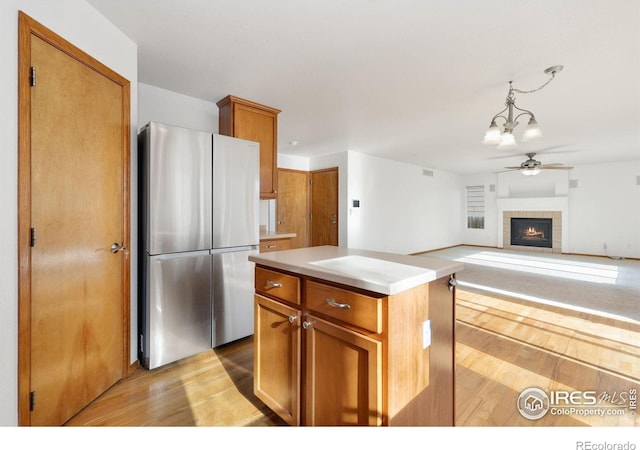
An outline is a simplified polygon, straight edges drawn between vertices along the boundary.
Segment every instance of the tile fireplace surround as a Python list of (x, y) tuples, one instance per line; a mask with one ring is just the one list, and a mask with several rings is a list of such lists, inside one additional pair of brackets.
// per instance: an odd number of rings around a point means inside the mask
[[(521, 250), (543, 253), (562, 253), (562, 211), (503, 211), (503, 233), (502, 240), (504, 249)], [(552, 248), (544, 248), (528, 246), (510, 245), (511, 231), (511, 217), (520, 218), (548, 218), (552, 219)]]
[[(498, 248), (513, 249), (544, 253), (563, 253), (569, 251), (569, 210), (568, 197), (559, 195), (551, 197), (533, 197), (521, 198), (509, 197), (496, 199), (497, 209), (497, 228)], [(551, 249), (547, 248), (538, 248), (526, 246), (510, 246), (511, 217), (551, 218), (553, 222), (552, 227), (553, 240)]]

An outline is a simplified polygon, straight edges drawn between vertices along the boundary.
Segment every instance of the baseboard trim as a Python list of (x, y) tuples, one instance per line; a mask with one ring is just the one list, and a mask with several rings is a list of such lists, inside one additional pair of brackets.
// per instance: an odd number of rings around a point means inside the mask
[(562, 252), (562, 255), (584, 256), (593, 257), (598, 257), (607, 259), (612, 260), (629, 260), (640, 261), (640, 258), (636, 257), (614, 257), (605, 255), (591, 254), (580, 253), (566, 252)]
[(126, 375), (126, 377), (130, 376), (132, 374), (138, 369), (141, 367), (141, 366), (138, 360), (137, 360), (130, 364), (128, 372)]
[(444, 247), (433, 249), (411, 253), (408, 255), (412, 256), (416, 256), (427, 253), (442, 250), (444, 250), (457, 247), (463, 246), (466, 244), (459, 244), (455, 245)]

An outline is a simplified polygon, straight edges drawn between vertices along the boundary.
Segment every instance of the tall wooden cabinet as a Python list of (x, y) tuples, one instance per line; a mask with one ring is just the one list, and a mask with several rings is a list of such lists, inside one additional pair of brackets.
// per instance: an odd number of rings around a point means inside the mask
[(250, 140), (260, 144), (260, 198), (265, 199), (275, 199), (277, 195), (277, 119), (280, 110), (230, 95), (217, 102), (219, 113), (219, 134)]

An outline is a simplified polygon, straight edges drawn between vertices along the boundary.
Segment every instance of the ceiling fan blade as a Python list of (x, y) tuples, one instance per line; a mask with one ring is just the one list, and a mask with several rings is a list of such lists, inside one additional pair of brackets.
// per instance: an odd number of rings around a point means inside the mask
[(572, 166), (568, 166), (550, 165), (544, 165), (543, 164), (542, 169), (549, 170), (570, 170), (574, 168)]
[(505, 167), (505, 169), (512, 170), (518, 170), (522, 168), (519, 166), (515, 167)]

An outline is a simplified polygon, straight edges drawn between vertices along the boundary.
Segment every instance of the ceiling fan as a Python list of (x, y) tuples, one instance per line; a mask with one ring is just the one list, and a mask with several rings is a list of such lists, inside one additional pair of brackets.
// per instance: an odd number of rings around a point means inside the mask
[(539, 161), (534, 159), (535, 153), (527, 153), (528, 160), (525, 161), (518, 166), (512, 167), (505, 167), (505, 169), (512, 170), (520, 170), (523, 175), (529, 176), (538, 174), (542, 170), (569, 170), (574, 168), (571, 166), (567, 166), (563, 164), (556, 163), (550, 164), (543, 164)]

